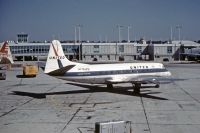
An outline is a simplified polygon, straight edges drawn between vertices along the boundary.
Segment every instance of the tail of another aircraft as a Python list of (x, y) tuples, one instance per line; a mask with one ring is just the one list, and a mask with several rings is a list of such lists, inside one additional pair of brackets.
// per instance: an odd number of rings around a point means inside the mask
[(3, 64), (14, 63), (11, 52), (9, 46), (7, 42), (4, 42), (4, 43), (1, 48), (0, 51), (0, 60), (1, 64)]
[(53, 40), (51, 45), (50, 46), (49, 53), (48, 55), (46, 64), (44, 73), (46, 73), (52, 75), (60, 75), (67, 71), (76, 65), (76, 63), (70, 61), (66, 58), (62, 48), (61, 43), (57, 40)]
[(9, 47), (7, 42), (4, 42), (4, 43), (1, 48), (0, 51), (0, 53), (8, 54), (8, 51)]

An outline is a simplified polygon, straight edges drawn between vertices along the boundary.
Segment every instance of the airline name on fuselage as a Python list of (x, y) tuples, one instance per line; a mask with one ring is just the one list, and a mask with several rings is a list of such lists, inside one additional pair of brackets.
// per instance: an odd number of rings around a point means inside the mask
[(131, 71), (133, 69), (146, 69), (150, 68), (146, 65), (147, 66), (130, 66)]
[(50, 56), (49, 59), (64, 59), (66, 57), (64, 56)]
[(90, 71), (90, 68), (78, 68), (79, 71)]

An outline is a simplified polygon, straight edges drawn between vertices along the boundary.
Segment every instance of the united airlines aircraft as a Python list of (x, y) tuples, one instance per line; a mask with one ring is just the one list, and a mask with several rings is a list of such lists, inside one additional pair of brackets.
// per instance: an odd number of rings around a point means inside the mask
[(137, 94), (140, 93), (141, 84), (155, 84), (155, 87), (159, 87), (159, 78), (165, 78), (171, 76), (171, 73), (165, 68), (163, 64), (159, 63), (130, 63), (108, 64), (86, 64), (74, 62), (69, 61), (65, 56), (61, 44), (58, 40), (53, 40), (51, 45), (50, 48), (44, 72), (49, 75), (53, 76), (60, 79), (76, 82), (94, 84), (106, 84), (108, 88), (112, 88), (113, 84), (124, 83), (132, 83), (133, 85), (133, 92)]

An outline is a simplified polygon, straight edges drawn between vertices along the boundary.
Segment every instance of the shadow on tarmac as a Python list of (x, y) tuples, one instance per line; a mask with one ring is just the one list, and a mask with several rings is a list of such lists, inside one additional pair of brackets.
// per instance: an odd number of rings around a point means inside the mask
[(151, 90), (142, 90), (145, 88), (152, 88), (152, 86), (143, 86), (141, 89), (141, 93), (139, 94), (134, 94), (133, 91), (128, 91), (134, 88), (130, 87), (121, 87), (109, 88), (100, 86), (90, 85), (75, 83), (66, 83), (68, 84), (81, 87), (84, 88), (88, 89), (86, 90), (80, 90), (64, 91), (56, 92), (38, 93), (29, 92), (19, 91), (11, 91), (14, 93), (11, 93), (12, 95), (27, 96), (34, 98), (41, 99), (46, 98), (46, 96), (51, 95), (56, 95), (71, 94), (88, 93), (92, 93), (105, 92), (117, 94), (132, 96), (148, 98), (152, 99), (161, 100), (168, 100), (168, 99), (156, 96), (150, 95), (153, 94), (158, 94), (162, 92), (151, 92)]

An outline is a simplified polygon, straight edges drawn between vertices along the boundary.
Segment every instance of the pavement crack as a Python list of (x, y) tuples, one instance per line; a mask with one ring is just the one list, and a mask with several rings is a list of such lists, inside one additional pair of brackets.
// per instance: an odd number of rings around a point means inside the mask
[(180, 104), (176, 102), (177, 105), (183, 110), (184, 110), (183, 106)]
[(17, 108), (22, 106), (28, 103), (34, 99), (31, 99), (22, 104), (11, 110), (1, 115), (0, 117), (2, 117), (12, 112), (17, 109)]
[(80, 132), (78, 133), (83, 133), (81, 129), (85, 129), (89, 132), (94, 132), (94, 129), (89, 127), (79, 127), (76, 129)]
[(87, 98), (83, 103), (84, 104), (86, 104), (90, 97), (91, 97), (92, 93), (90, 93), (90, 94)]
[(73, 120), (76, 115), (81, 109), (81, 107), (77, 109), (77, 110), (72, 117), (68, 122), (63, 128), (60, 133), (62, 133), (66, 128), (68, 124), (69, 126), (69, 123)]
[(52, 87), (45, 92), (46, 93), (50, 92), (62, 84), (60, 82), (59, 84)]
[(148, 119), (145, 107), (144, 108), (144, 103), (142, 97), (140, 97), (143, 109), (147, 123), (148, 129), (145, 129), (145, 131), (149, 131), (151, 133), (151, 131)]
[[(61, 133), (63, 132), (70, 123), (81, 109), (83, 108), (81, 107), (79, 107), (76, 111), (72, 117), (63, 128), (60, 132)], [(92, 94), (93, 93), (89, 94), (89, 95), (86, 99), (82, 104), (86, 104), (91, 96)]]
[(183, 91), (185, 94), (189, 96), (194, 100), (199, 103), (200, 103), (200, 101), (194, 97), (188, 92), (186, 90), (179, 86), (174, 82), (173, 84)]
[(16, 109), (16, 108), (13, 109), (1, 115), (0, 117), (2, 117), (8, 114)]

